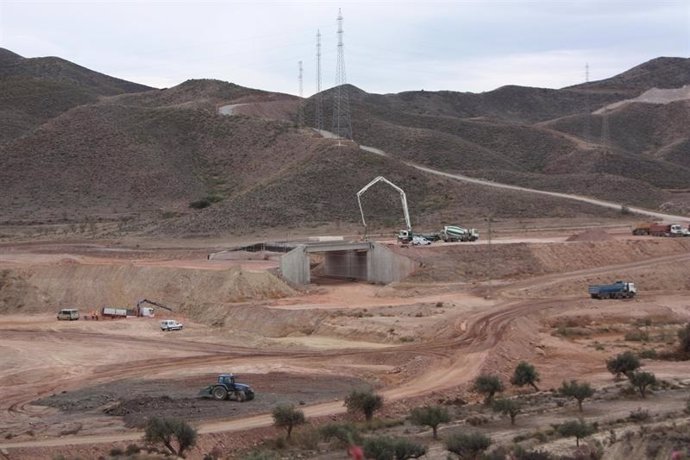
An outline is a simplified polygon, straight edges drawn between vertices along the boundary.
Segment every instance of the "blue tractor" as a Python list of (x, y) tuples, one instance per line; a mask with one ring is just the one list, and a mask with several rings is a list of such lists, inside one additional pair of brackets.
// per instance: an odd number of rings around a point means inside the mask
[(249, 401), (254, 399), (255, 393), (249, 385), (241, 383), (236, 383), (234, 374), (223, 374), (219, 375), (216, 383), (208, 386), (199, 392), (199, 397), (211, 398), (218, 400), (233, 400), (241, 402)]

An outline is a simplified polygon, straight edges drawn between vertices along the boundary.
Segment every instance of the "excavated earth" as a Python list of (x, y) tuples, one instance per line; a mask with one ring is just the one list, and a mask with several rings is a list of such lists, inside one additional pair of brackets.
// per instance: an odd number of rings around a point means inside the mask
[[(555, 238), (553, 233), (514, 234), (472, 244), (436, 244), (425, 248), (390, 248), (420, 263), (417, 272), (406, 280), (386, 286), (321, 279), (306, 287), (289, 286), (277, 274), (278, 258), (274, 254), (213, 260), (206, 256), (218, 249), (217, 244), (148, 242), (134, 245), (45, 243), (5, 244), (0, 249), (0, 348), (3, 358), (0, 370), (0, 450), (6, 458), (52, 458), (57, 454), (95, 459), (113, 447), (141, 441), (141, 427), (150, 416), (180, 416), (195, 424), (202, 436), (188, 458), (199, 458), (217, 446), (233, 446), (227, 455), (276, 434), (269, 411), (278, 404), (296, 404), (313, 421), (343, 416), (343, 397), (354, 388), (373, 387), (385, 397), (387, 416), (404, 416), (411, 406), (434, 402), (476, 402), (480, 398), (468, 390), (472, 380), (483, 371), (498, 374), (506, 383), (517, 362), (527, 359), (540, 369), (542, 389), (557, 388), (563, 380), (577, 378), (603, 389), (612, 384), (604, 363), (611, 355), (627, 350), (670, 349), (678, 329), (690, 319), (690, 239), (632, 237), (625, 228), (567, 230)], [(130, 307), (143, 297), (173, 308), (172, 312), (156, 309), (157, 318), (64, 322), (55, 320), (55, 310), (70, 306), (85, 313), (105, 305)], [(636, 398), (595, 401), (588, 418), (606, 417), (607, 409), (623, 415), (641, 406), (671, 414), (684, 396), (677, 392), (658, 391), (645, 401)], [(233, 372), (257, 391), (257, 399), (244, 403), (198, 399), (197, 392), (222, 372)], [(621, 280), (635, 281), (641, 293), (631, 301), (595, 301), (586, 295), (586, 284)], [(686, 388), (688, 363), (646, 359), (644, 365), (672, 388)], [(529, 426), (535, 429), (573, 414), (545, 398), (546, 409), (530, 419)], [(504, 425), (489, 424), (484, 430), (497, 440), (511, 440), (519, 431)], [(156, 321), (169, 317), (185, 323), (183, 331), (161, 332)], [(623, 336), (648, 332), (648, 342), (630, 342)], [(445, 458), (440, 445), (431, 444), (429, 458)]]

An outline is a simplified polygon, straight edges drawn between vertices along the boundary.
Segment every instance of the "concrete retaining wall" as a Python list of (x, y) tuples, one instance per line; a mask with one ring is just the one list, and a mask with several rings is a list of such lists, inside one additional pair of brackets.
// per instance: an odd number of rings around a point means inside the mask
[(306, 251), (306, 245), (300, 245), (280, 258), (280, 269), (283, 277), (290, 282), (297, 284), (309, 284), (310, 280), (310, 274), (309, 257)]
[(415, 271), (418, 265), (416, 262), (404, 256), (397, 254), (380, 244), (374, 243), (372, 248), (368, 253), (369, 256), (367, 265), (368, 281), (376, 283), (386, 284), (404, 279)]

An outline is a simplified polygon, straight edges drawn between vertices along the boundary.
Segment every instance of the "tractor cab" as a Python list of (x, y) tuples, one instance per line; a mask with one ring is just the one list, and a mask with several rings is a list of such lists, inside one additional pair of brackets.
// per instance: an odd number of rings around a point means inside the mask
[(229, 386), (231, 386), (235, 384), (235, 378), (233, 374), (220, 374), (218, 377), (218, 384)]

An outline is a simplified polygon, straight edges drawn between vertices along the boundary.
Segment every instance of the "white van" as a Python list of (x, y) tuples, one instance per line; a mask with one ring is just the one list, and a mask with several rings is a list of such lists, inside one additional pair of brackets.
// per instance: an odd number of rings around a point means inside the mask
[(57, 315), (57, 319), (60, 320), (68, 320), (70, 321), (75, 320), (79, 320), (80, 317), (79, 312), (77, 309), (60, 309)]
[(160, 327), (162, 331), (166, 331), (181, 330), (183, 329), (183, 324), (175, 320), (167, 319), (169, 320), (162, 320), (160, 323)]

